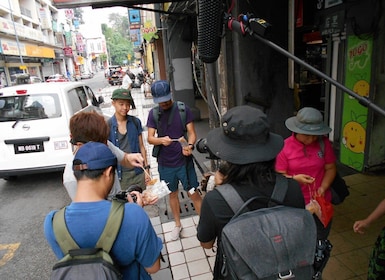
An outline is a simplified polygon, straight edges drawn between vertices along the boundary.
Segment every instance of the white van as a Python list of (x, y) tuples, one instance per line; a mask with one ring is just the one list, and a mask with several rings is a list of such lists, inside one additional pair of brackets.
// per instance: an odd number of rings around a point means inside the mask
[(103, 114), (99, 106), (103, 101), (103, 97), (96, 98), (91, 89), (82, 82), (63, 82), (61, 83), (48, 83), (19, 85), (0, 89), (0, 178), (13, 179), (20, 175), (58, 171), (64, 170), (65, 165), (72, 157), (72, 147), (70, 143), (69, 120), (75, 113), (82, 111), (96, 111)]

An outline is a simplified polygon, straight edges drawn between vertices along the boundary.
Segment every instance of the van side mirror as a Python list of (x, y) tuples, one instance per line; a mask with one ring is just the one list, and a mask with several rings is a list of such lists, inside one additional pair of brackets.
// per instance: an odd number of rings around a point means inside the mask
[(98, 99), (98, 103), (100, 104), (104, 103), (104, 97), (103, 96), (99, 96)]

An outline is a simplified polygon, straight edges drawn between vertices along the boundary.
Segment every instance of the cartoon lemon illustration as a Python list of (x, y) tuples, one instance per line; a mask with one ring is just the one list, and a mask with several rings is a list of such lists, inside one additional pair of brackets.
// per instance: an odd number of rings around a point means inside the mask
[(364, 97), (368, 97), (369, 95), (370, 86), (368, 82), (364, 80), (360, 80), (356, 82), (353, 87), (353, 91), (359, 95)]
[(350, 121), (344, 126), (343, 133), (343, 143), (347, 149), (348, 149), (355, 153), (364, 153), (365, 146), (366, 132), (364, 128), (360, 123), (354, 121)]

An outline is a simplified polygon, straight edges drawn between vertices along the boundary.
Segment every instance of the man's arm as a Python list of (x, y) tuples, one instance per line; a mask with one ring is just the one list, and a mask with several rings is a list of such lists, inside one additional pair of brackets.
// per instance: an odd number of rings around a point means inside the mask
[(145, 269), (148, 273), (153, 274), (157, 272), (158, 270), (159, 272), (160, 266), (160, 255), (151, 267), (146, 267)]
[(159, 137), (155, 137), (155, 135), (156, 129), (154, 128), (148, 127), (148, 143), (154, 145), (162, 145), (167, 146), (171, 144), (172, 142), (172, 141), (169, 136)]

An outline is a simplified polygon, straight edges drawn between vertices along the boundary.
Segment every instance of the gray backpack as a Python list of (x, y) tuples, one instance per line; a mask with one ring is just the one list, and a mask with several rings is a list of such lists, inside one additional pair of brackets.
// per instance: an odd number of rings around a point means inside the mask
[(95, 247), (96, 248), (80, 248), (73, 239), (68, 231), (64, 218), (65, 208), (61, 209), (54, 215), (53, 222), (53, 228), (56, 239), (65, 256), (55, 264), (51, 275), (51, 279), (63, 279), (80, 280), (87, 279), (100, 280), (109, 279), (113, 280), (118, 279), (122, 279), (122, 275), (109, 254), (120, 228), (124, 212), (124, 204), (113, 200), (109, 216), (105, 227)]
[[(289, 279), (305, 280), (313, 278), (313, 265), (317, 238), (315, 222), (310, 212), (304, 209), (289, 207), (281, 205), (285, 197), (288, 186), (287, 178), (277, 174), (277, 181), (271, 198), (256, 196), (244, 202), (232, 186), (228, 184), (220, 186), (216, 188), (230, 206), (235, 214), (223, 229), (218, 253), (222, 255), (223, 260), (221, 273), (222, 279), (261, 279), (266, 280)], [(269, 201), (269, 207), (251, 211), (244, 211), (251, 202), (256, 200)]]

